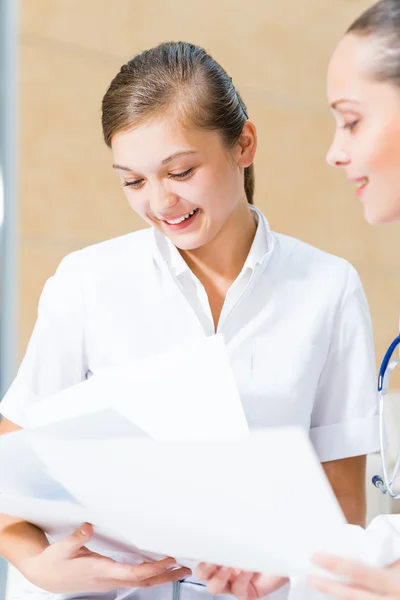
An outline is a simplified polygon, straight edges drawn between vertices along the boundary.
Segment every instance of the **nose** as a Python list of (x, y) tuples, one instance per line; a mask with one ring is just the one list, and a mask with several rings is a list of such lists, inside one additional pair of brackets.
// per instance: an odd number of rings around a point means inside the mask
[(329, 166), (336, 167), (344, 167), (350, 163), (350, 159), (348, 153), (341, 147), (337, 144), (336, 140), (334, 140), (327, 154), (326, 159)]
[(150, 202), (151, 207), (152, 211), (156, 214), (160, 214), (167, 213), (176, 205), (179, 199), (176, 194), (173, 193), (162, 185), (158, 185), (153, 187)]

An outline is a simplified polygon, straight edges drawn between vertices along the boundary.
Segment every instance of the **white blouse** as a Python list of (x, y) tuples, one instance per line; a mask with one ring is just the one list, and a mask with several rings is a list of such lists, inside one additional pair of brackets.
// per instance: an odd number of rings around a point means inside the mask
[[(224, 337), (249, 428), (298, 424), (307, 430), (321, 461), (329, 461), (374, 452), (379, 448), (374, 353), (369, 310), (358, 275), (349, 263), (292, 238), (271, 232), (264, 216), (254, 208), (258, 221), (256, 236), (242, 270), (228, 292), (216, 330)], [(55, 275), (48, 280), (41, 296), (37, 321), (25, 355), (16, 378), (0, 405), (1, 413), (12, 422), (26, 427), (26, 409), (40, 399), (117, 365), (162, 352), (214, 333), (214, 325), (206, 292), (171, 242), (159, 232), (150, 228), (101, 243), (70, 254), (61, 263)], [(156, 600), (159, 589), (140, 590), (140, 598)], [(186, 595), (192, 587), (194, 599), (199, 586), (183, 584)], [(50, 598), (35, 594), (31, 598)]]

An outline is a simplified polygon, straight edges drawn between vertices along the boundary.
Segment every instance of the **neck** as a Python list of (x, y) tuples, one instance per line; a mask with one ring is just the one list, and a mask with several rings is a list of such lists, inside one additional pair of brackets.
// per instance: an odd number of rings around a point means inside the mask
[(248, 205), (239, 206), (216, 237), (207, 244), (198, 249), (187, 251), (180, 251), (183, 258), (193, 272), (200, 280), (217, 277), (231, 283), (236, 279), (242, 269), (254, 239), (257, 227), (252, 213)]

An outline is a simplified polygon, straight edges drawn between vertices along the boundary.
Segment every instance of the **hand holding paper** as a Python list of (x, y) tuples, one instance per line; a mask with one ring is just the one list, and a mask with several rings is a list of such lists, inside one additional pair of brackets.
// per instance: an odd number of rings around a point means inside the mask
[(289, 582), (289, 578), (250, 572), (242, 571), (235, 569), (216, 567), (218, 566), (206, 563), (200, 563), (195, 572), (196, 577), (201, 580), (207, 582), (207, 589), (213, 595), (229, 594), (235, 596), (241, 600), (256, 600), (264, 597), (280, 589)]
[(117, 588), (148, 587), (179, 580), (190, 575), (190, 570), (183, 568), (170, 569), (177, 565), (173, 559), (168, 558), (161, 561), (137, 565), (121, 564), (109, 558), (88, 550), (85, 545), (89, 542), (93, 534), (92, 526), (85, 524), (70, 535), (48, 546), (43, 552), (25, 559), (20, 568), (22, 573), (33, 583), (50, 592), (63, 594), (67, 593), (106, 592)]
[(149, 359), (140, 364), (93, 376), (90, 380), (45, 400), (30, 414), (33, 428), (0, 438), (0, 486), (7, 494), (0, 498), (0, 511), (18, 516), (36, 524), (56, 539), (72, 532), (84, 519), (94, 524), (96, 535), (88, 545), (91, 550), (103, 553), (130, 552), (139, 560), (174, 556), (181, 564), (190, 566), (199, 561), (279, 575), (304, 575), (312, 570), (310, 558), (317, 549), (341, 550), (348, 556), (358, 555), (369, 561), (377, 559), (359, 531), (350, 535), (344, 532), (345, 520), (311, 445), (307, 433), (298, 427), (249, 432), (222, 337), (201, 339), (196, 345), (168, 355)]

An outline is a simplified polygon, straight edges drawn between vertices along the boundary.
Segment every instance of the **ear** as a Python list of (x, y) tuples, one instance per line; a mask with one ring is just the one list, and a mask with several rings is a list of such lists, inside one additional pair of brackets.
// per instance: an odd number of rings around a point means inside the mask
[(255, 156), (257, 145), (257, 134), (256, 129), (254, 123), (249, 120), (247, 120), (244, 125), (241, 134), (237, 143), (238, 159), (238, 165), (243, 168), (250, 166), (253, 162)]

